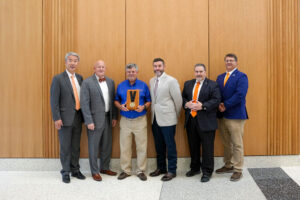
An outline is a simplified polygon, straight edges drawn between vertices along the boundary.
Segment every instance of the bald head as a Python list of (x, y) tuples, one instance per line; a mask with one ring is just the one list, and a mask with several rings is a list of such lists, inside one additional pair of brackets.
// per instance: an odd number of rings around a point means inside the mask
[(100, 78), (103, 78), (105, 76), (106, 66), (104, 62), (105, 61), (99, 60), (94, 64), (94, 71), (96, 75)]

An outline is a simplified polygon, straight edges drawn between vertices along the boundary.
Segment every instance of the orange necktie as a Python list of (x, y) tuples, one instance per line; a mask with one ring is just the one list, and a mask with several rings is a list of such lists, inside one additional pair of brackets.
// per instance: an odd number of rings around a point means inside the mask
[(224, 80), (224, 88), (229, 77), (229, 72), (227, 72)]
[(73, 90), (75, 98), (75, 105), (76, 103), (75, 109), (78, 110), (80, 109), (80, 103), (78, 94), (77, 89), (75, 83), (74, 76), (72, 75), (71, 77)]
[[(194, 90), (193, 99), (193, 101), (197, 101), (198, 92), (200, 84), (200, 82), (197, 82), (196, 86)], [(192, 110), (191, 113), (191, 114), (193, 118), (197, 115), (197, 111)]]

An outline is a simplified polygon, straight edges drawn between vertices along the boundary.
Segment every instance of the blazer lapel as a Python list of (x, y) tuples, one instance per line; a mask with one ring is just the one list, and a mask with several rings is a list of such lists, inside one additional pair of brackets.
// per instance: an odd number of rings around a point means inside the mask
[[(237, 72), (238, 72), (238, 69), (236, 69), (230, 76), (228, 79), (224, 88), (227, 88), (235, 77)], [(225, 75), (224, 78), (225, 80)]]
[(75, 75), (80, 86), (81, 86), (82, 82), (79, 75), (75, 73)]
[(207, 79), (205, 79), (200, 90), (199, 96), (198, 97), (198, 101), (200, 101), (201, 103), (202, 99), (202, 98), (206, 92), (207, 91), (208, 83)]
[(95, 86), (98, 90), (103, 101), (104, 102), (103, 94), (99, 84), (99, 81), (97, 80), (95, 75), (94, 74), (93, 78)]
[[(167, 74), (165, 73), (163, 77), (161, 77), (159, 81), (158, 86), (156, 93), (155, 99), (157, 99), (157, 97), (160, 91), (161, 91), (161, 87), (167, 78)], [(155, 86), (155, 81), (154, 83), (154, 88)]]
[(71, 93), (74, 99), (75, 99), (72, 85), (71, 84), (70, 80), (66, 71), (65, 71), (63, 75), (64, 77), (65, 82)]

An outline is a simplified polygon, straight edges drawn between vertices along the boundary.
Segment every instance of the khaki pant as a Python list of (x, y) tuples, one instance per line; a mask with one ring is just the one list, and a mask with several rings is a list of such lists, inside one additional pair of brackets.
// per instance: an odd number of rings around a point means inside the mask
[(147, 164), (147, 120), (146, 115), (137, 118), (131, 119), (121, 116), (120, 125), (120, 162), (121, 168), (125, 173), (130, 174), (131, 174), (131, 170), (132, 144), (132, 132), (134, 135), (136, 145), (137, 159), (137, 173), (144, 172), (145, 172)]
[(245, 120), (233, 119), (229, 119), (223, 118), (218, 120), (218, 122), (220, 133), (224, 147), (224, 159), (225, 167), (230, 168), (233, 166), (235, 172), (242, 172), (244, 161), (244, 154), (243, 139)]

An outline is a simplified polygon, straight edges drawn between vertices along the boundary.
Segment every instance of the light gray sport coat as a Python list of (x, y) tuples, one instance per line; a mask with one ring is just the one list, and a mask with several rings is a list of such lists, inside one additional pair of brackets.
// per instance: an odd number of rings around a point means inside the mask
[(156, 77), (151, 78), (150, 83), (150, 91), (152, 103), (151, 105), (152, 117), (152, 122), (153, 124), (154, 115), (155, 113), (156, 120), (158, 125), (161, 126), (169, 126), (176, 125), (178, 122), (178, 118), (180, 114), (182, 103), (182, 99), (181, 92), (179, 84), (177, 80), (171, 76), (170, 76), (165, 73), (161, 78), (156, 92), (156, 96), (154, 96), (154, 92), (155, 82)]

